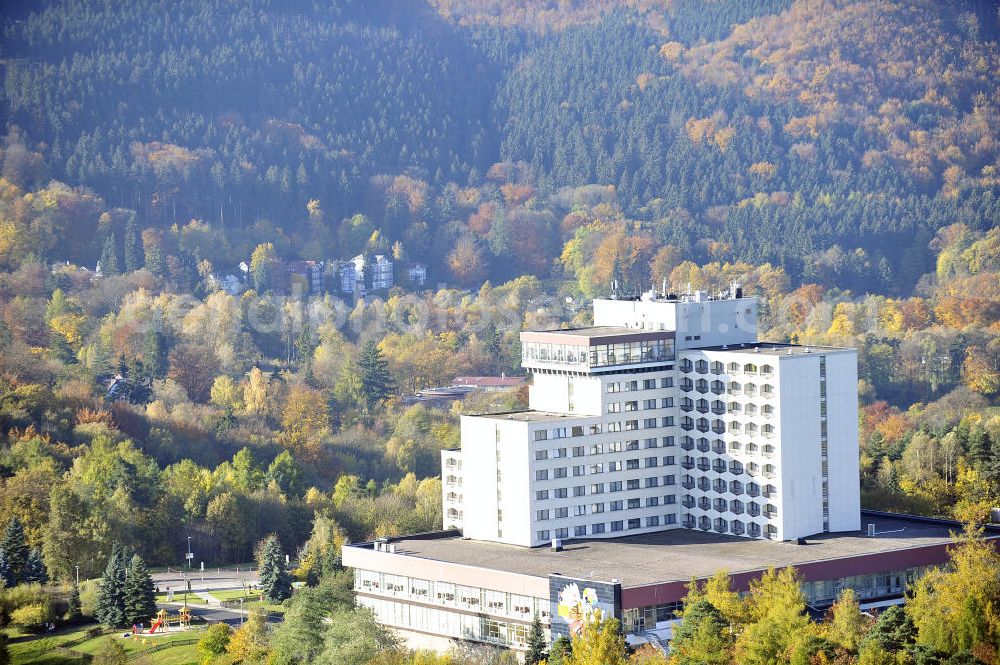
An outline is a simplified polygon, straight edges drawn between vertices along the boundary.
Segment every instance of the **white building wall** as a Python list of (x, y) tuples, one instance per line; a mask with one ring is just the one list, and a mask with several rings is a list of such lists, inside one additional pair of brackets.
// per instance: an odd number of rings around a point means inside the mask
[(779, 378), (777, 385), (780, 418), (778, 454), (779, 482), (779, 495), (773, 503), (778, 507), (779, 538), (786, 539), (803, 537), (824, 531), (821, 450), (820, 440), (819, 357), (815, 355), (778, 356)]
[(857, 359), (855, 350), (826, 354), (827, 372), (827, 404), (829, 489), (830, 499), (830, 531), (850, 531), (860, 529), (859, 454), (857, 371)]
[(529, 408), (533, 410), (592, 416), (602, 415), (603, 410), (601, 380), (599, 376), (586, 376), (567, 374), (534, 373), (532, 377), (532, 383), (529, 393)]

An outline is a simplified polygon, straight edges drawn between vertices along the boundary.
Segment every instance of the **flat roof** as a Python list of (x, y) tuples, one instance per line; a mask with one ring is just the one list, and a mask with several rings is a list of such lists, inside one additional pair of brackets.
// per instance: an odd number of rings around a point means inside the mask
[(594, 416), (531, 410), (526, 410), (522, 411), (517, 411), (486, 414), (471, 414), (471, 417), (489, 418), (493, 419), (523, 422), (545, 422), (563, 420), (597, 419), (601, 416)]
[(675, 337), (677, 331), (669, 330), (649, 330), (619, 326), (591, 326), (577, 328), (541, 330), (531, 330), (521, 332), (521, 338), (526, 341), (533, 342), (563, 343), (579, 345), (589, 345), (663, 339), (671, 339)]
[(708, 577), (721, 568), (732, 574), (762, 570), (771, 566), (782, 567), (951, 543), (951, 532), (961, 530), (957, 523), (893, 515), (864, 513), (861, 520), (864, 527), (874, 522), (877, 536), (872, 538), (861, 532), (827, 533), (809, 537), (804, 545), (723, 535), (684, 528), (612, 539), (575, 539), (565, 541), (562, 551), (554, 551), (549, 547), (531, 548), (465, 539), (446, 533), (437, 538), (392, 538), (397, 554), (539, 577), (557, 574), (580, 579), (620, 580), (624, 588), (667, 582), (687, 582), (693, 577)]
[(793, 356), (847, 352), (856, 352), (855, 348), (808, 345), (802, 345), (772, 342), (755, 342), (749, 343), (722, 345), (703, 347), (695, 347), (687, 350), (696, 351), (714, 351), (741, 352), (776, 356), (795, 355)]

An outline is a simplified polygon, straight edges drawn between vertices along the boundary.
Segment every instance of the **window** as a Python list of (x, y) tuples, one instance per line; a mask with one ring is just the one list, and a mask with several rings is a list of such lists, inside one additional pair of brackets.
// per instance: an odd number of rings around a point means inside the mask
[(675, 416), (668, 416), (661, 419), (661, 427), (671, 427), (675, 425)]
[(574, 508), (574, 516), (582, 516), (587, 514), (587, 505), (575, 505)]
[(665, 515), (665, 524), (675, 524), (676, 522), (676, 514), (670, 513), (672, 514), (669, 514)]
[(666, 475), (663, 477), (664, 485), (671, 486), (676, 484), (676, 475)]
[(643, 401), (643, 408), (648, 410), (649, 409), (657, 409), (657, 401), (654, 397), (654, 399), (648, 399)]
[(628, 499), (627, 505), (629, 509), (637, 509), (641, 507), (641, 499), (637, 498)]
[(567, 498), (568, 494), (568, 488), (558, 488), (554, 490), (554, 494), (555, 498), (559, 499), (563, 499)]
[(565, 458), (567, 455), (567, 448), (558, 448), (553, 451), (555, 458)]
[(554, 512), (554, 516), (556, 519), (568, 517), (568, 507), (562, 507), (560, 508), (556, 508)]
[(555, 530), (555, 534), (556, 538), (563, 539), (568, 538), (569, 533), (568, 528), (559, 528)]
[(576, 477), (585, 475), (586, 466), (582, 465), (573, 466), (573, 476)]
[(646, 526), (647, 528), (651, 527), (655, 527), (659, 526), (659, 516), (652, 516), (646, 518)]
[(625, 383), (625, 391), (633, 391), (638, 390), (638, 381), (633, 380)]
[(549, 475), (548, 470), (536, 470), (535, 475), (536, 481), (541, 481), (548, 480)]
[(655, 457), (649, 457), (645, 458), (645, 467), (647, 468), (658, 467), (658, 458), (654, 456)]
[(603, 473), (603, 467), (604, 467), (603, 463), (599, 463), (590, 465), (590, 474), (598, 474)]
[(548, 434), (547, 430), (536, 430), (534, 434), (534, 441), (542, 441), (547, 440), (548, 436), (546, 435)]
[(671, 466), (675, 464), (675, 457), (673, 456), (663, 456), (662, 461), (664, 466)]
[(659, 497), (648, 497), (646, 500), (646, 507), (655, 507), (659, 505)]
[(664, 499), (664, 503), (667, 505), (672, 505), (676, 504), (676, 495), (670, 494), (672, 495), (665, 495)]
[(665, 377), (660, 380), (660, 388), (669, 388), (674, 386), (673, 377)]
[(624, 404), (624, 411), (628, 412), (638, 411), (638, 401), (626, 401)]
[(536, 535), (538, 540), (546, 541), (550, 540), (550, 530), (539, 530)]
[(607, 384), (607, 393), (616, 393), (620, 391), (620, 384), (617, 382), (611, 382)]
[(567, 468), (565, 467), (554, 468), (554, 475), (553, 477), (558, 479), (567, 477)]
[(535, 460), (544, 460), (548, 459), (548, 451), (544, 450), (540, 450), (535, 452)]
[(544, 521), (549, 519), (549, 513), (550, 515), (548, 508), (543, 510), (538, 510), (536, 513), (536, 521)]
[(607, 413), (617, 413), (621, 411), (621, 402), (609, 402), (607, 405)]
[(638, 518), (628, 519), (628, 529), (636, 529), (641, 528), (641, 520)]
[(650, 477), (645, 479), (645, 488), (659, 487), (659, 477)]
[(639, 440), (631, 440), (626, 442), (626, 451), (634, 451), (639, 449)]
[(608, 424), (608, 432), (621, 432), (621, 422), (612, 422)]
[(657, 437), (647, 438), (643, 440), (644, 448), (649, 449), (657, 447), (657, 440)]
[(592, 455), (603, 454), (604, 450), (603, 444), (597, 444), (591, 446), (589, 452)]
[(626, 486), (627, 490), (631, 491), (640, 489), (640, 483), (639, 479), (629, 479)]
[(572, 448), (573, 457), (580, 457), (585, 455), (585, 446), (577, 446)]
[(625, 422), (625, 431), (634, 431), (639, 429), (638, 420), (631, 420)]
[(591, 533), (596, 535), (597, 534), (603, 534), (605, 531), (605, 523), (596, 523), (591, 525)]
[(549, 490), (541, 490), (536, 492), (536, 500), (547, 500), (549, 497)]
[(660, 403), (660, 408), (670, 408), (674, 407), (674, 397), (669, 397), (667, 398), (661, 398)]
[(639, 459), (630, 459), (626, 461), (626, 468), (629, 470), (635, 470), (639, 468)]
[(662, 437), (661, 441), (664, 448), (665, 447), (671, 447), (675, 446), (675, 436), (665, 436), (667, 437)]
[(573, 486), (573, 496), (575, 497), (586, 496), (586, 487), (581, 485), (582, 486)]
[(605, 509), (605, 503), (596, 503), (591, 505), (591, 513), (596, 514), (603, 513)]
[(573, 426), (571, 429), (571, 433), (573, 437), (579, 437), (584, 435), (584, 431), (582, 426)]
[(611, 521), (611, 532), (619, 531), (623, 531), (624, 522), (619, 520), (620, 521)]
[(610, 511), (619, 511), (623, 509), (623, 502), (620, 500), (610, 502)]
[(623, 450), (623, 446), (622, 442), (613, 442), (608, 444), (608, 452), (614, 453), (615, 452), (620, 452)]
[(608, 463), (608, 468), (609, 472), (621, 471), (622, 467), (621, 461), (613, 461)]
[(643, 389), (645, 390), (656, 389), (656, 379), (648, 379), (643, 381)]
[(591, 494), (603, 494), (605, 490), (605, 486), (604, 483), (597, 483), (591, 485)]
[(622, 481), (615, 481), (610, 483), (609, 484), (609, 492), (618, 492), (622, 491)]

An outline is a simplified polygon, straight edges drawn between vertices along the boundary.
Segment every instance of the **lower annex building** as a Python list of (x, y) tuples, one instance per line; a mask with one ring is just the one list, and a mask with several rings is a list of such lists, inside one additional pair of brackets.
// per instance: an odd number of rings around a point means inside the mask
[(663, 641), (691, 577), (707, 577), (720, 568), (728, 569), (739, 589), (770, 566), (794, 566), (802, 572), (810, 601), (818, 606), (831, 603), (841, 588), (851, 585), (863, 599), (897, 598), (925, 567), (945, 561), (950, 526), (912, 518), (861, 513), (858, 466), (857, 363), (855, 350), (759, 342), (756, 325), (757, 302), (735, 286), (718, 295), (648, 293), (639, 298), (595, 300), (593, 327), (522, 332), (522, 364), (530, 375), (528, 411), (461, 417), (461, 449), (442, 451), (444, 531), (344, 547), (344, 564), (354, 568), (358, 601), (415, 646), (441, 648), (458, 639), (522, 649), (536, 611), (553, 638), (577, 630), (598, 609), (621, 620), (630, 641)]

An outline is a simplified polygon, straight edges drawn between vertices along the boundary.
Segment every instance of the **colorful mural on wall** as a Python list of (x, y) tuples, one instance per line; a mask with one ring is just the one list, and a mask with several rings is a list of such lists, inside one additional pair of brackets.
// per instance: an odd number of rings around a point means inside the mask
[(578, 584), (572, 583), (563, 587), (559, 594), (559, 600), (557, 608), (558, 616), (563, 618), (568, 623), (570, 635), (580, 635), (585, 625), (593, 621), (600, 621), (603, 617), (603, 610), (599, 607), (597, 592), (592, 588), (583, 588), (582, 593)]

